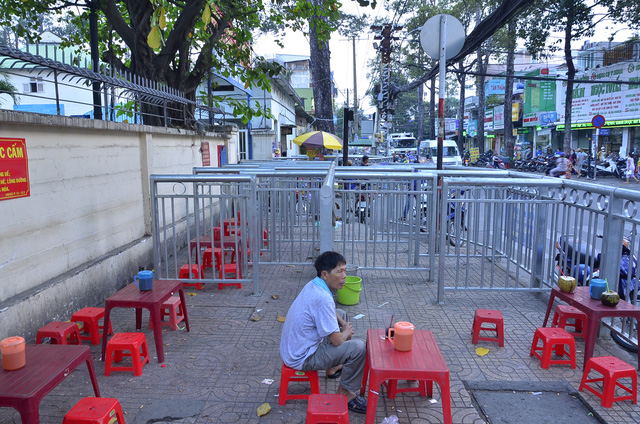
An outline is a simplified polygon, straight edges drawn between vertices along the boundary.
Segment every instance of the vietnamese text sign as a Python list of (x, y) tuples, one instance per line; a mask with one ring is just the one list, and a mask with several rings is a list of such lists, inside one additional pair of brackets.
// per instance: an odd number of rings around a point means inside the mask
[(27, 151), (25, 139), (5, 138), (0, 138), (0, 200), (3, 200), (20, 197), (26, 197), (30, 195)]
[[(595, 115), (603, 115), (607, 121), (614, 120), (620, 120), (637, 118), (640, 113), (640, 85), (632, 84), (625, 84), (625, 82), (640, 82), (640, 62), (622, 62), (609, 66), (587, 71), (576, 75), (576, 79), (593, 81), (593, 83), (575, 83), (574, 88), (572, 106), (572, 123), (586, 123), (591, 121)], [(564, 111), (566, 87), (566, 82), (558, 82), (559, 95), (557, 109), (559, 113), (558, 120), (564, 121)]]
[[(525, 85), (523, 111), (523, 126), (535, 126), (540, 125), (540, 116), (546, 112), (554, 112), (556, 109), (556, 88), (555, 79), (550, 78), (549, 81), (541, 80), (527, 80)], [(528, 73), (525, 77), (530, 76), (539, 77), (543, 75), (539, 70)]]

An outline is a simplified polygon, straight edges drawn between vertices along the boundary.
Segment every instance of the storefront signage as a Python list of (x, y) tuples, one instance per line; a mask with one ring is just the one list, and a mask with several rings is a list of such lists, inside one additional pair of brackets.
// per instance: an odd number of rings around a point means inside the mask
[(470, 161), (473, 162), (477, 162), (477, 161), (479, 157), (479, 148), (475, 147), (476, 148), (470, 148)]
[(27, 151), (25, 139), (5, 138), (0, 138), (0, 200), (4, 200), (21, 197), (26, 197), (30, 196), (30, 190)]
[[(590, 122), (594, 115), (602, 115), (608, 120), (623, 120), (629, 118), (634, 118), (640, 115), (640, 84), (627, 84), (623, 82), (640, 82), (640, 63), (621, 62), (616, 64), (576, 74), (576, 79), (594, 81), (594, 83), (575, 83), (572, 105), (572, 121), (583, 122)], [(559, 119), (564, 120), (564, 111), (566, 87), (566, 82), (558, 82), (558, 101), (557, 110), (562, 111)]]
[[(535, 126), (541, 124), (548, 125), (547, 121), (543, 124), (540, 120), (543, 114), (548, 122), (549, 118), (548, 112), (555, 112), (556, 108), (556, 88), (555, 79), (551, 78), (549, 81), (539, 80), (527, 80), (524, 93), (523, 118), (523, 126)], [(549, 75), (548, 68), (544, 73), (540, 71), (535, 71), (527, 74), (524, 76), (534, 76), (538, 77), (542, 75)]]
[(518, 127), (517, 129), (517, 133), (520, 134), (528, 134), (529, 132), (529, 128), (523, 127)]
[(209, 142), (201, 142), (202, 162), (202, 166), (210, 166), (210, 151)]
[(493, 109), (491, 109), (485, 111), (484, 123), (484, 127), (485, 131), (491, 131), (494, 129), (493, 124), (494, 120)]
[[(606, 121), (603, 127), (621, 127), (636, 126), (640, 126), (640, 119), (629, 119), (625, 120)], [(589, 122), (590, 123), (575, 123), (571, 125), (572, 130), (577, 129), (594, 129), (593, 125)], [(558, 130), (564, 130), (565, 126), (563, 125), (559, 125), (555, 128)]]
[(493, 122), (494, 120), (493, 126), (494, 130), (497, 130), (504, 129), (504, 105), (502, 105), (494, 107), (493, 112)]
[(513, 103), (512, 106), (512, 113), (511, 118), (512, 122), (517, 122), (519, 119), (520, 103)]

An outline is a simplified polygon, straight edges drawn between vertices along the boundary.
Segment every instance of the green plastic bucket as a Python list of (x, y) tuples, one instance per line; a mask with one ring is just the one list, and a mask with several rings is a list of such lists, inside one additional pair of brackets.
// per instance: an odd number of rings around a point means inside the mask
[(340, 304), (345, 305), (354, 305), (359, 303), (359, 296), (362, 289), (362, 279), (358, 277), (354, 276), (346, 276), (345, 284), (343, 288), (337, 291), (337, 300)]

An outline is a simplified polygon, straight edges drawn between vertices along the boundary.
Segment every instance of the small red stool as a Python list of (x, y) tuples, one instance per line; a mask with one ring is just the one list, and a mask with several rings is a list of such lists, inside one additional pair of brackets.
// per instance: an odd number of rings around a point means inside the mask
[[(92, 307), (85, 307), (72, 315), (71, 320), (73, 322), (82, 322), (82, 334), (90, 334), (87, 336), (81, 335), (81, 340), (90, 340), (92, 345), (98, 345), (103, 334), (99, 331), (104, 330), (104, 326), (99, 325), (99, 320), (104, 318), (105, 313), (104, 308)], [(113, 334), (111, 324), (109, 321), (108, 334)]]
[(40, 328), (37, 333), (36, 343), (40, 344), (43, 338), (50, 338), (50, 344), (60, 344), (64, 345), (69, 344), (81, 345), (81, 337), (79, 329), (75, 322), (51, 322)]
[[(580, 337), (584, 338), (586, 332), (587, 320), (587, 315), (571, 305), (557, 305), (554, 316), (552, 326), (562, 328), (566, 330), (566, 327), (573, 327), (576, 333), (570, 333), (575, 337)], [(574, 319), (574, 323), (566, 322), (570, 319)]]
[(347, 403), (347, 399), (345, 395), (337, 394), (310, 394), (307, 410), (306, 421), (307, 424), (325, 423), (348, 424), (349, 419)]
[[(581, 392), (584, 388), (601, 398), (601, 405), (606, 408), (611, 408), (614, 401), (632, 400), (633, 404), (637, 404), (637, 374), (635, 368), (614, 356), (605, 356), (603, 357), (592, 357), (587, 362), (579, 389)], [(599, 372), (603, 376), (600, 378), (587, 379), (591, 370)], [(625, 386), (617, 381), (623, 378), (631, 378), (631, 388)], [(602, 382), (602, 393), (595, 388), (586, 384), (594, 382)], [(615, 395), (616, 387), (619, 387), (630, 394), (616, 397)]]
[[(576, 369), (576, 357), (575, 340), (572, 335), (562, 328), (541, 327), (536, 330), (534, 336), (532, 346), (530, 352), (530, 356), (535, 356), (541, 360), (541, 368), (548, 369), (551, 364), (570, 364), (572, 369)], [(552, 359), (551, 355), (554, 350), (556, 355), (561, 357), (568, 356), (568, 359)], [(543, 344), (541, 347), (538, 347), (538, 340), (542, 340)], [(566, 352), (565, 345), (569, 346), (569, 352)]]
[[(215, 268), (215, 270), (218, 270), (220, 265), (222, 262), (222, 248), (215, 247), (217, 248), (207, 248), (204, 252), (203, 257), (202, 272), (207, 268)], [(215, 257), (215, 263), (213, 260)]]
[(312, 370), (310, 371), (302, 371), (291, 368), (282, 363), (282, 368), (278, 402), (281, 405), (285, 405), (287, 400), (300, 399), (308, 399), (310, 395), (304, 394), (288, 394), (288, 385), (290, 381), (297, 382), (302, 382), (306, 381), (310, 383), (311, 389), (311, 394), (320, 394), (319, 380), (317, 371)]
[[(191, 265), (191, 268), (187, 263), (180, 268), (179, 275), (179, 279), (192, 279), (192, 275), (194, 279), (200, 279), (200, 270), (197, 264)], [(197, 290), (201, 290), (203, 287), (203, 283), (183, 283), (183, 287), (196, 287)]]
[(387, 389), (387, 397), (390, 399), (395, 399), (397, 393), (408, 392), (419, 392), (421, 397), (427, 396), (432, 397), (433, 391), (433, 381), (419, 381), (418, 387), (409, 387), (397, 388), (397, 380), (390, 380), (383, 382)]
[[(170, 319), (169, 322), (162, 322), (161, 325), (164, 326), (170, 326), (171, 330), (178, 330), (178, 324), (183, 321), (184, 317), (183, 314), (182, 303), (179, 296), (172, 296), (166, 301), (162, 305), (160, 310), (161, 316), (161, 320), (164, 320), (165, 316), (169, 315)], [(149, 328), (152, 329), (154, 325), (150, 319), (149, 324)]]
[(121, 406), (117, 399), (111, 398), (87, 397), (80, 400), (64, 417), (63, 424), (90, 424), (94, 423), (99, 424), (125, 424), (123, 413)]
[[(472, 344), (477, 344), (479, 340), (498, 342), (500, 347), (504, 347), (504, 340), (503, 317), (502, 312), (495, 310), (477, 309), (475, 312), (472, 333)], [(486, 337), (480, 336), (480, 331), (490, 331), (496, 333), (496, 337)], [(483, 323), (495, 324), (495, 327), (482, 327)]]
[[(111, 371), (133, 371), (135, 376), (140, 376), (144, 365), (150, 362), (146, 338), (143, 333), (117, 333), (107, 342), (105, 366), (105, 375), (110, 376)], [(132, 366), (113, 367), (111, 362), (121, 362), (124, 356), (131, 357)], [(131, 352), (126, 355), (125, 351)]]

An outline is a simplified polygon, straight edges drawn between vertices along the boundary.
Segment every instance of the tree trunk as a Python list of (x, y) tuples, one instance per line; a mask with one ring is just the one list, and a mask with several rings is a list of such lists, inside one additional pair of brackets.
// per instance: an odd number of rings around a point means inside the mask
[[(318, 34), (315, 20), (325, 19), (317, 15), (314, 20), (310, 20), (310, 58), (315, 109), (315, 127), (319, 130), (334, 133), (332, 99), (329, 41), (321, 42), (318, 39)], [(319, 8), (319, 0), (314, 0), (314, 4)]]
[[(567, 85), (565, 101), (565, 124), (563, 148), (567, 155), (570, 153), (571, 145), (571, 115), (574, 83), (573, 82), (576, 72), (572, 57), (571, 46), (571, 37), (573, 20), (571, 15), (567, 17), (567, 21), (565, 29), (565, 40), (564, 47), (565, 59), (567, 66)], [(595, 151), (591, 153), (595, 155)]]
[(510, 158), (514, 156), (514, 141), (512, 120), (511, 111), (512, 113), (513, 92), (514, 70), (514, 53), (516, 41), (515, 24), (515, 20), (513, 19), (509, 21), (508, 28), (508, 36), (507, 67), (506, 71), (507, 73), (505, 85), (504, 120), (505, 151), (505, 155)]
[(459, 151), (461, 152), (465, 149), (464, 136), (464, 111), (466, 92), (466, 76), (464, 72), (464, 66), (463, 61), (459, 62), (460, 71), (457, 76), (458, 82), (460, 86), (460, 92), (458, 112), (458, 125), (457, 132), (458, 130), (457, 142)]
[(477, 67), (478, 73), (477, 82), (478, 80), (477, 86), (478, 104), (477, 108), (478, 122), (478, 127), (477, 142), (480, 153), (484, 153), (485, 149), (484, 133), (485, 105), (485, 73), (484, 62), (482, 59), (482, 49), (478, 49), (476, 53), (477, 57)]
[(418, 127), (417, 130), (417, 138), (419, 141), (423, 140), (424, 128), (424, 103), (423, 99), (424, 95), (424, 84), (420, 84), (418, 87), (418, 91), (417, 120)]

